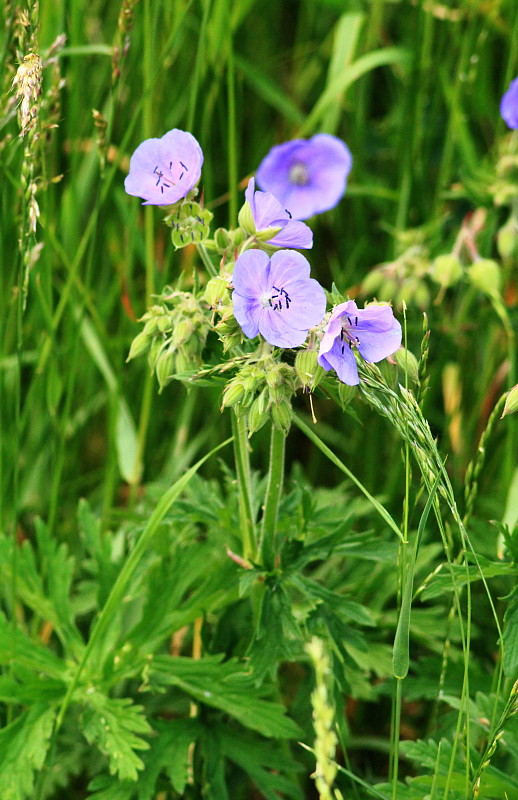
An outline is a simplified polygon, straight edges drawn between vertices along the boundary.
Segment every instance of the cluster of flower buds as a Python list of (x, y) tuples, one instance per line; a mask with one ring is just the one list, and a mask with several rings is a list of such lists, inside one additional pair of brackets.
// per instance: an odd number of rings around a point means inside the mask
[(401, 307), (403, 302), (408, 306), (416, 306), (421, 309), (427, 309), (431, 300), (431, 293), (427, 281), (430, 263), (428, 254), (422, 244), (413, 244), (393, 261), (381, 264), (372, 269), (361, 283), (362, 294), (374, 295), (380, 300), (393, 302), (397, 307)]
[(249, 360), (227, 384), (223, 392), (222, 407), (233, 407), (238, 416), (247, 413), (247, 422), (250, 436), (257, 431), (271, 418), (274, 425), (285, 433), (289, 431), (292, 419), (292, 409), (291, 398), (299, 386), (295, 370), (292, 366), (282, 362), (277, 362), (269, 352), (264, 355), (252, 356)]
[(160, 298), (161, 304), (153, 305), (142, 318), (144, 328), (133, 341), (127, 360), (129, 360), (147, 352), (150, 369), (155, 371), (161, 391), (174, 377), (192, 376), (203, 362), (201, 358), (210, 326), (210, 321), (207, 317), (207, 311), (193, 294), (186, 292), (172, 292), (166, 289)]

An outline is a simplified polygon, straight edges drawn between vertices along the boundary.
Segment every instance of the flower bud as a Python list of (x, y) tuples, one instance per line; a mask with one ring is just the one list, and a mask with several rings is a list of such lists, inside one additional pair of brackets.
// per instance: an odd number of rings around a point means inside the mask
[(518, 383), (509, 390), (506, 396), (505, 404), (503, 412), (501, 418), (509, 414), (515, 413), (518, 409)]
[(171, 340), (174, 345), (178, 346), (188, 341), (193, 333), (194, 327), (192, 319), (184, 318), (177, 322), (172, 333)]
[(417, 383), (419, 382), (419, 367), (418, 362), (413, 353), (401, 346), (391, 357), (396, 363), (399, 368), (409, 377), (412, 382)]
[(151, 371), (154, 370), (157, 358), (161, 351), (164, 343), (161, 338), (155, 338), (151, 343), (148, 354), (148, 363)]
[(168, 315), (165, 315), (157, 317), (153, 320), (154, 326), (159, 332), (164, 333), (170, 331), (172, 327), (172, 322)]
[(243, 399), (245, 392), (243, 385), (234, 379), (229, 382), (223, 391), (222, 402), (222, 408), (235, 406), (238, 403)]
[(450, 287), (459, 281), (463, 273), (463, 269), (458, 257), (452, 253), (448, 254), (440, 255), (432, 262), (430, 272), (432, 279), (444, 287)]
[(164, 388), (171, 379), (174, 371), (174, 353), (168, 349), (164, 349), (157, 359), (155, 366), (155, 370), (160, 389), (160, 391)]
[(497, 246), (499, 254), (504, 259), (512, 257), (516, 250), (517, 244), (517, 226), (515, 221), (511, 218), (501, 227), (497, 233)]
[(251, 405), (248, 414), (248, 421), (249, 437), (264, 425), (268, 418), (268, 409), (269, 399), (266, 390), (263, 390), (255, 399)]
[(134, 358), (145, 353), (149, 349), (151, 340), (148, 334), (143, 330), (136, 336), (132, 342), (128, 356), (126, 360), (127, 362)]
[(225, 251), (231, 244), (231, 237), (229, 231), (224, 228), (217, 228), (214, 233), (214, 242), (217, 249), (221, 252)]
[(285, 399), (278, 403), (273, 403), (270, 410), (273, 424), (277, 429), (282, 430), (286, 436), (290, 430), (293, 413), (291, 403)]
[(496, 298), (500, 297), (502, 279), (501, 278), (501, 269), (499, 265), (496, 261), (488, 259), (479, 259), (467, 270), (468, 276), (472, 284), (479, 290), (491, 298)]
[(220, 306), (221, 302), (229, 302), (229, 296), (228, 281), (219, 276), (211, 278), (207, 284), (203, 297), (210, 307)]
[(240, 227), (244, 230), (247, 235), (251, 235), (256, 232), (256, 228), (255, 223), (251, 209), (250, 205), (247, 200), (239, 211), (238, 216), (238, 222)]
[(298, 378), (303, 387), (314, 390), (326, 374), (324, 369), (318, 363), (318, 355), (316, 350), (299, 350), (296, 356), (295, 363), (295, 371)]

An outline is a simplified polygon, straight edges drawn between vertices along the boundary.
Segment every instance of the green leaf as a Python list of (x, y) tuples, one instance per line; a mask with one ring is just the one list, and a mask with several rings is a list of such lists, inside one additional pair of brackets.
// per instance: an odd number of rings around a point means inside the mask
[(506, 676), (511, 679), (515, 679), (518, 672), (518, 587), (514, 587), (512, 592), (508, 599), (509, 603), (504, 615), (503, 643), (504, 647), (503, 666)]
[(196, 741), (203, 729), (198, 720), (187, 719), (163, 720), (157, 719), (153, 724), (157, 737), (152, 740), (149, 751), (143, 755), (144, 770), (139, 774), (137, 784), (130, 780), (121, 781), (117, 776), (99, 775), (89, 784), (89, 790), (96, 793), (91, 796), (93, 800), (129, 800), (134, 797), (140, 800), (154, 800), (157, 794), (157, 781), (162, 773), (168, 777), (175, 792), (182, 796), (189, 777), (189, 750), (192, 743)]
[(300, 730), (296, 724), (285, 715), (285, 709), (281, 704), (262, 699), (260, 691), (253, 683), (252, 673), (242, 671), (235, 660), (221, 663), (222, 656), (204, 658), (197, 660), (182, 657), (158, 656), (151, 661), (149, 668), (149, 681), (152, 686), (177, 686), (197, 701), (222, 711), (241, 722), (245, 727), (255, 730), (267, 737), (294, 738), (300, 735)]
[(44, 763), (52, 731), (55, 713), (55, 709), (49, 709), (45, 704), (37, 704), (28, 711), (24, 713), (8, 726), (0, 731), (0, 797), (4, 800), (22, 800), (33, 796), (34, 780), (33, 772), (40, 769)]
[(297, 134), (299, 136), (304, 136), (314, 131), (323, 116), (333, 104), (340, 102), (340, 97), (348, 87), (363, 75), (378, 67), (393, 64), (403, 65), (409, 61), (410, 54), (406, 49), (397, 47), (378, 49), (362, 56), (345, 69), (330, 82), (301, 126)]
[(130, 698), (120, 698), (114, 699), (94, 689), (88, 689), (84, 695), (86, 706), (82, 716), (82, 730), (88, 742), (97, 746), (102, 753), (108, 757), (110, 773), (117, 774), (120, 780), (137, 781), (138, 773), (144, 765), (140, 757), (134, 751), (149, 749), (149, 743), (136, 734), (151, 734), (151, 729), (143, 713), (142, 707), (134, 705)]
[(66, 675), (67, 667), (64, 662), (37, 641), (32, 641), (19, 629), (14, 629), (0, 611), (0, 664), (9, 666), (13, 662), (13, 667), (15, 674), (18, 666), (35, 673), (42, 673), (58, 680), (64, 680)]
[(287, 797), (302, 800), (303, 794), (298, 785), (286, 773), (302, 771), (303, 767), (291, 758), (289, 752), (283, 753), (282, 762), (279, 758), (279, 749), (277, 743), (261, 740), (248, 734), (244, 735), (226, 728), (219, 728), (219, 735), (222, 750), (228, 759), (239, 766), (251, 779), (264, 797), (268, 800), (279, 800), (279, 797)]

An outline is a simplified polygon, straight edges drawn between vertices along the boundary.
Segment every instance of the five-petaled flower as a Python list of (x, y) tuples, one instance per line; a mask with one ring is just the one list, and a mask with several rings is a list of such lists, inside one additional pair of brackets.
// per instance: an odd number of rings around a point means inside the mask
[(344, 142), (333, 136), (325, 133), (315, 135), (310, 140), (297, 139), (273, 147), (257, 169), (257, 182), (261, 188), (271, 193), (279, 200), (283, 207), (288, 208), (295, 219), (301, 220), (335, 207), (345, 192), (347, 177), (352, 165), (352, 156)]
[(509, 88), (502, 98), (500, 105), (500, 113), (509, 128), (514, 129), (518, 129), (518, 76), (511, 83)]
[(129, 173), (124, 181), (125, 189), (128, 194), (143, 198), (145, 205), (171, 205), (183, 198), (196, 186), (200, 178), (203, 161), (203, 153), (199, 144), (192, 134), (178, 129), (173, 129), (160, 138), (147, 139), (139, 145), (131, 157)]
[(234, 288), (232, 296), (234, 315), (247, 338), (253, 338), (260, 333), (269, 344), (285, 348), (297, 347), (305, 341), (309, 329), (321, 322), (325, 312), (326, 300), (324, 291), (318, 282), (310, 277), (310, 266), (306, 258), (296, 251), (280, 250), (274, 253), (270, 259), (266, 252), (251, 248), (240, 255), (235, 264), (232, 280)]
[(245, 196), (252, 219), (246, 219), (246, 204), (240, 213), (240, 222), (243, 221), (245, 228), (250, 228), (251, 233), (261, 233), (265, 236), (271, 233), (271, 238), (266, 240), (268, 244), (282, 248), (308, 249), (313, 246), (313, 235), (311, 229), (303, 222), (293, 219), (290, 211), (284, 208), (274, 195), (269, 192), (256, 191), (254, 178), (251, 178), (245, 192)]
[(319, 350), (318, 363), (326, 370), (335, 369), (339, 379), (349, 385), (357, 385), (359, 381), (357, 364), (353, 350), (357, 349), (360, 354), (366, 361), (376, 363), (395, 352), (400, 347), (402, 334), (400, 323), (395, 319), (391, 307), (387, 304), (372, 303), (360, 310), (352, 299), (335, 307), (326, 326)]

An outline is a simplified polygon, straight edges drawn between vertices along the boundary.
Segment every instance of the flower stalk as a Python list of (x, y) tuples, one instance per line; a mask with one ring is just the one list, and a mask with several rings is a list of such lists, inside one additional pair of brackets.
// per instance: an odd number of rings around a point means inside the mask
[(286, 434), (272, 424), (270, 446), (268, 480), (261, 529), (261, 534), (258, 557), (259, 561), (266, 569), (270, 570), (274, 568), (277, 545), (276, 541), (278, 512), (284, 477), (285, 451)]

